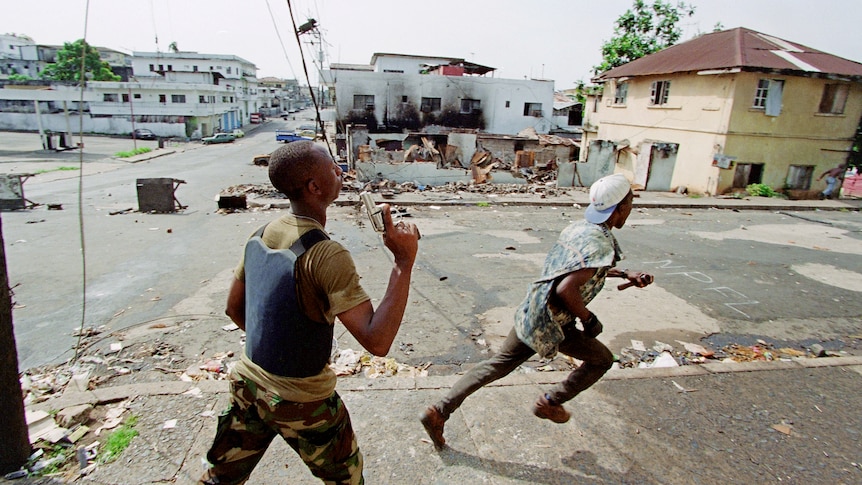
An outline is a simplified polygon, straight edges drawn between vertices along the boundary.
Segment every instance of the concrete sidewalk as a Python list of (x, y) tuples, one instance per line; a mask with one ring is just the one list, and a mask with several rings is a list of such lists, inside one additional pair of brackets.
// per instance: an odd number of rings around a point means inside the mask
[[(776, 197), (758, 197), (752, 196), (737, 198), (720, 196), (714, 197), (695, 197), (668, 192), (636, 191), (633, 203), (635, 209), (665, 208), (686, 209), (713, 209), (786, 211), (833, 210), (862, 210), (862, 199), (850, 198), (831, 200), (792, 200)], [(403, 192), (390, 197), (383, 197), (376, 192), (373, 196), (376, 202), (404, 206), (429, 205), (449, 206), (456, 205), (476, 205), (480, 204), (563, 207), (572, 207), (584, 209), (589, 205), (589, 188), (568, 188), (564, 195), (544, 196), (537, 194), (507, 193), (503, 194), (466, 191), (452, 192), (431, 190), (425, 191)], [(278, 208), (290, 208), (287, 199), (254, 198), (248, 201), (249, 207), (259, 207), (267, 205)], [(343, 191), (334, 204), (339, 205), (352, 205), (359, 204), (358, 192)]]
[[(564, 372), (515, 373), (477, 392), (449, 419), (446, 429), (447, 448), (436, 453), (417, 418), (423, 409), (440, 398), (459, 376), (403, 378), (339, 378), (338, 391), (348, 406), (365, 460), (366, 484), (527, 484), (620, 483), (658, 484), (787, 482), (792, 483), (862, 483), (862, 414), (862, 357), (836, 357), (759, 363), (718, 363), (659, 369), (614, 369), (593, 387), (566, 405), (574, 417), (562, 426), (534, 417), (529, 408), (542, 391), (566, 376)], [(57, 401), (40, 405), (48, 408), (80, 402), (112, 402), (133, 397), (129, 410), (140, 419), (136, 427), (140, 434), (117, 462), (100, 466), (82, 481), (120, 484), (193, 483), (202, 471), (201, 459), (213, 438), (217, 414), (227, 403), (226, 381), (201, 381), (139, 384), (98, 389), (87, 393), (67, 393)], [(287, 446), (277, 438), (253, 474), (248, 484), (320, 484)], [(166, 421), (176, 419), (176, 427), (165, 429)]]

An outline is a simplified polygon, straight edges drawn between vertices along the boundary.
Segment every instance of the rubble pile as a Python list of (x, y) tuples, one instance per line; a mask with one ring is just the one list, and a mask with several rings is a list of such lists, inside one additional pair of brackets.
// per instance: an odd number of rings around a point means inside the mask
[(710, 362), (743, 362), (789, 360), (793, 358), (804, 357), (813, 358), (833, 355), (819, 350), (816, 345), (806, 351), (784, 347), (778, 348), (760, 339), (757, 345), (746, 346), (737, 344), (729, 344), (718, 350), (709, 349), (697, 344), (677, 341), (684, 349), (676, 349), (672, 345), (657, 341), (651, 348), (646, 348), (641, 341), (633, 340), (631, 347), (623, 347), (618, 358), (618, 363), (621, 368), (673, 367), (678, 366), (700, 364)]
[(352, 349), (335, 350), (330, 366), (335, 372), (337, 376), (362, 375), (368, 378), (390, 377), (394, 376), (405, 377), (424, 377), (428, 375), (427, 369), (431, 366), (430, 362), (417, 367), (397, 362), (394, 358), (373, 356), (365, 351), (356, 351)]
[(241, 196), (267, 198), (284, 199), (284, 195), (279, 192), (269, 183), (263, 184), (243, 184), (230, 186), (222, 190), (221, 194), (232, 196)]
[[(572, 189), (557, 188), (554, 181), (546, 182), (538, 181), (525, 184), (503, 183), (485, 183), (479, 184), (472, 182), (457, 181), (435, 186), (428, 186), (415, 181), (399, 183), (389, 180), (383, 180), (361, 183), (346, 174), (343, 188), (343, 192), (358, 193), (366, 191), (379, 195), (384, 198), (390, 198), (402, 193), (432, 193), (455, 194), (467, 193), (493, 196), (502, 195), (528, 195), (537, 196), (541, 198), (566, 196)], [(285, 199), (284, 195), (279, 192), (269, 183), (262, 184), (244, 184), (231, 186), (222, 190), (220, 195), (233, 197), (244, 196), (250, 199), (260, 198), (267, 199)]]

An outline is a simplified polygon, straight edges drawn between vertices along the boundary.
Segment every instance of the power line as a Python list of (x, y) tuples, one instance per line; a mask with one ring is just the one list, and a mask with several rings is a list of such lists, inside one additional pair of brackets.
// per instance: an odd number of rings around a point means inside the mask
[[(308, 86), (311, 98), (315, 108), (317, 125), (319, 126), (326, 146), (329, 153), (333, 160), (335, 159), (331, 148), (323, 122), (320, 115), (320, 109), (318, 100), (311, 85), (310, 78), (308, 72), (307, 65), (303, 51), (300, 38), (300, 30), (297, 28), (293, 13), (292, 5), (290, 0), (287, 0), (288, 9), (290, 14), (291, 22), (299, 50), (305, 76)], [(314, 29), (313, 24), (308, 30)], [(319, 83), (323, 81), (320, 79)]]
[(266, 0), (266, 3), (269, 14), (274, 26), (276, 34), (279, 40), (279, 43), (282, 49), (284, 57), (287, 62), (290, 69), (292, 75), (295, 80), (297, 77), (288, 56), (285, 45), (280, 33), (279, 29), (268, 0)]

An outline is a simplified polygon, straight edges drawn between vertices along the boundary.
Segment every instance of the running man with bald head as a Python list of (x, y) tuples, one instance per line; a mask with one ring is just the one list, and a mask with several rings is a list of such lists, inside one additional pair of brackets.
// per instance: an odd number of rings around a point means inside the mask
[(387, 354), (401, 324), (406, 307), (412, 270), (418, 248), (419, 230), (412, 224), (403, 222), (393, 225), (389, 205), (383, 205), (384, 243), (395, 258), (385, 295), (376, 310), (362, 287), (350, 253), (325, 233), (328, 207), (337, 199), (342, 187), (342, 172), (323, 147), (309, 141), (297, 141), (278, 148), (270, 157), (269, 176), (273, 186), (289, 198), (292, 211), (258, 229), (249, 239), (229, 291), (226, 313), (246, 334), (245, 352), (230, 374), (231, 403), (229, 408), (219, 417), (216, 436), (207, 456), (210, 467), (198, 482), (204, 484), (244, 484), (275, 436), (280, 436), (296, 451), (314, 475), (328, 484), (363, 484), (363, 461), (346, 407), (335, 390), (336, 376), (328, 365), (336, 316), (363, 347), (378, 357)]

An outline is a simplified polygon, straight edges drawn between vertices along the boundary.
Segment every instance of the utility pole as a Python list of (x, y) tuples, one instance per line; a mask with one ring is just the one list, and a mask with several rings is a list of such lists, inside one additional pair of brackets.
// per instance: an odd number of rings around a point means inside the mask
[(129, 103), (130, 107), (131, 123), (133, 143), (135, 152), (137, 149), (137, 142), (135, 130), (135, 118), (133, 108), (133, 95), (132, 90), (129, 84), (128, 89)]
[(2, 218), (0, 218), (0, 473), (5, 474), (20, 469), (26, 462), (30, 454), (30, 445), (24, 410), (23, 397), (19, 380), (17, 348), (15, 342), (11, 300), (6, 263), (5, 246), (2, 235)]
[(324, 59), (322, 35), (318, 29), (317, 33), (319, 48), (319, 59), (318, 80), (318, 84), (320, 104), (321, 109), (326, 107), (326, 103), (324, 99), (324, 89), (322, 76)]

